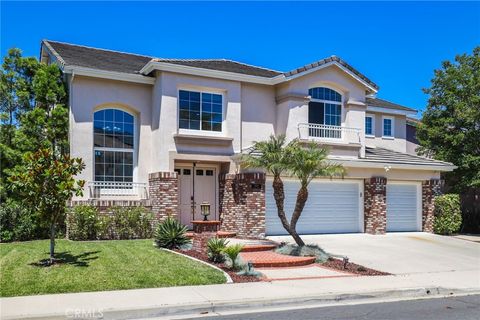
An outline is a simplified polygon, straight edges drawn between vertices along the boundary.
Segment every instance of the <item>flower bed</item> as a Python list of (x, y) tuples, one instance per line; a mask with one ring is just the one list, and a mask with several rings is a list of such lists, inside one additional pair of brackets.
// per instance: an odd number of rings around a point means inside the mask
[(326, 262), (320, 264), (325, 267), (340, 271), (353, 273), (354, 274), (366, 276), (371, 276), (390, 275), (389, 273), (383, 272), (365, 267), (354, 263), (349, 262), (346, 264), (346, 268), (344, 268), (344, 263), (342, 260), (333, 258), (328, 258)]

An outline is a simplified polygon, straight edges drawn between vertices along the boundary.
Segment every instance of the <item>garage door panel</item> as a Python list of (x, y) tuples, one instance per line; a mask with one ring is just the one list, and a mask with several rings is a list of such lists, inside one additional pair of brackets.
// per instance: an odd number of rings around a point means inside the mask
[[(309, 187), (309, 196), (307, 202), (300, 218), (297, 224), (297, 231), (301, 234), (330, 233), (355, 232), (360, 232), (359, 209), (360, 202), (359, 191), (359, 183), (349, 183), (327, 182), (312, 181)], [(280, 222), (278, 217), (276, 205), (273, 196), (271, 181), (267, 181), (266, 194), (266, 224), (267, 234), (274, 235), (287, 234)], [(288, 220), (293, 212), (297, 193), (300, 186), (299, 182), (290, 180), (284, 181), (285, 193), (285, 210)]]
[(386, 196), (387, 208), (387, 231), (418, 231), (419, 216), (418, 213), (418, 203), (419, 199), (418, 192), (418, 188), (417, 184), (387, 184)]

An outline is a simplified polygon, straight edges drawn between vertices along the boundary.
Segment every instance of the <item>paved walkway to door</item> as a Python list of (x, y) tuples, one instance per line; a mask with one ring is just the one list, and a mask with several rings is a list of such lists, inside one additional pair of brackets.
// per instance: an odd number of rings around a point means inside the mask
[[(394, 274), (404, 274), (427, 273), (451, 271), (476, 271), (477, 277), (471, 280), (480, 285), (480, 244), (452, 237), (442, 236), (418, 232), (407, 233), (392, 233), (384, 235), (354, 234), (318, 235), (306, 235), (301, 238), (308, 244), (317, 244), (329, 253), (339, 255), (347, 255), (351, 261), (369, 268)], [(279, 242), (284, 241), (293, 242), (289, 236), (276, 236), (267, 238)]]

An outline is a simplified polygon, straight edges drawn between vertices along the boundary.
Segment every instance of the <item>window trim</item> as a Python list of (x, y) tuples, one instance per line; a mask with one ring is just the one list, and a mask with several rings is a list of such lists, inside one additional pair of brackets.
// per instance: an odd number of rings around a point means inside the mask
[(325, 126), (326, 118), (326, 113), (325, 106), (326, 108), (326, 103), (340, 106), (340, 123), (338, 127), (342, 127), (344, 122), (343, 120), (344, 118), (344, 110), (343, 106), (344, 100), (344, 96), (342, 93), (335, 89), (327, 86), (321, 85), (323, 86), (316, 86), (308, 88), (308, 92), (312, 89), (319, 88), (326, 88), (331, 90), (334, 91), (340, 95), (341, 101), (328, 100), (312, 98), (311, 96), (310, 101), (312, 102), (323, 103), (324, 112), (323, 113), (323, 120)]
[[(382, 116), (382, 139), (388, 139), (392, 140), (395, 139), (395, 118), (390, 116)], [(387, 119), (391, 120), (391, 135), (385, 135), (385, 120)]]
[(371, 118), (372, 120), (372, 132), (369, 134), (367, 134), (366, 129), (366, 120), (365, 123), (365, 136), (371, 138), (375, 137), (375, 115), (373, 114), (367, 114), (365, 115), (365, 119), (367, 118)]
[[(221, 90), (216, 91), (211, 89), (203, 90), (203, 89), (187, 87), (178, 87), (176, 99), (177, 99), (177, 124), (176, 122), (177, 129), (177, 133), (181, 134), (196, 135), (200, 135), (223, 136), (226, 132), (225, 128), (226, 112), (226, 95), (225, 91)], [(202, 99), (201, 97), (202, 93), (211, 94), (222, 95), (222, 123), (221, 121), (222, 130), (220, 131), (207, 130), (199, 129), (200, 130), (180, 128), (180, 91), (200, 92), (200, 116), (201, 118), (202, 106)]]
[[(139, 143), (138, 138), (139, 136), (138, 119), (137, 120), (138, 115), (128, 109), (125, 108), (120, 105), (105, 105), (94, 109), (92, 115), (92, 130), (91, 128), (92, 136), (92, 167), (91, 180), (96, 182), (95, 177), (95, 151), (129, 152), (132, 152), (133, 161), (132, 164), (132, 183), (138, 182), (138, 145)], [(95, 113), (99, 111), (106, 110), (118, 110), (127, 113), (133, 117), (133, 148), (123, 148), (95, 147), (94, 122)]]

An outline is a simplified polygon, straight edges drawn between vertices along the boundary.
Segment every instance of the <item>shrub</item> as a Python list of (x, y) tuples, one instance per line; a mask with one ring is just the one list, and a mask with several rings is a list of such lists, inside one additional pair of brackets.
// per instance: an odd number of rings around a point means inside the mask
[(243, 245), (239, 244), (234, 244), (236, 245), (231, 245), (226, 247), (223, 251), (226, 254), (230, 261), (230, 268), (234, 270), (235, 270), (239, 269), (240, 265), (237, 260), (239, 255), (239, 254), (243, 248)]
[(221, 238), (212, 238), (208, 240), (207, 245), (207, 253), (209, 260), (215, 263), (221, 263), (225, 261), (225, 256), (223, 252), (229, 242), (225, 239)]
[(294, 244), (287, 244), (280, 247), (275, 250), (275, 252), (286, 255), (299, 256), (312, 256), (316, 257), (316, 263), (322, 263), (326, 261), (331, 256), (327, 253), (317, 245), (312, 245), (312, 244), (301, 246)]
[(10, 200), (0, 205), (0, 242), (21, 241), (31, 240), (41, 238), (48, 238), (48, 228), (40, 224), (38, 220), (38, 216), (26, 207), (14, 201)]
[(104, 240), (116, 239), (115, 233), (115, 229), (114, 218), (110, 215), (100, 215), (97, 220), (97, 239)]
[(192, 241), (186, 235), (188, 229), (175, 219), (171, 217), (167, 217), (164, 221), (158, 224), (155, 234), (155, 240), (158, 246), (161, 247), (171, 249), (179, 248), (184, 245), (188, 244)]
[(119, 239), (151, 238), (153, 234), (151, 223), (153, 216), (148, 210), (143, 207), (116, 207), (112, 209), (113, 221), (118, 240)]
[(98, 220), (98, 211), (95, 206), (85, 205), (79, 205), (72, 208), (67, 216), (69, 229), (69, 239), (74, 240), (93, 240), (97, 238)]
[(434, 228), (434, 232), (438, 234), (444, 234), (448, 235), (459, 231), (462, 221), (461, 211), (460, 204), (460, 199), (459, 195), (455, 194), (445, 194), (435, 198), (435, 211)]

